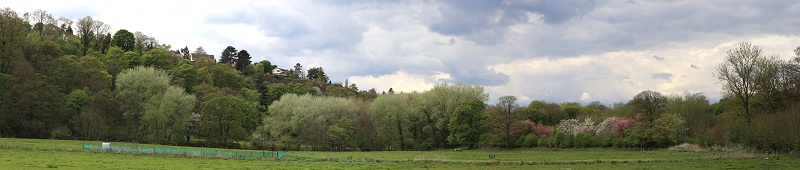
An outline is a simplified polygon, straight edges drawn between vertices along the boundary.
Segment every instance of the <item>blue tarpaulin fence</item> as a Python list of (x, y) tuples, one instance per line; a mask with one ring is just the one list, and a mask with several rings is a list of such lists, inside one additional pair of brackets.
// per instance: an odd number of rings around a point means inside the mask
[(98, 152), (115, 152), (122, 153), (143, 154), (164, 155), (194, 157), (212, 157), (235, 158), (249, 159), (258, 158), (272, 158), (286, 156), (288, 152), (278, 151), (244, 152), (238, 152), (222, 151), (210, 149), (199, 149), (177, 148), (143, 148), (137, 147), (115, 146), (103, 146), (83, 144), (83, 150), (86, 150)]

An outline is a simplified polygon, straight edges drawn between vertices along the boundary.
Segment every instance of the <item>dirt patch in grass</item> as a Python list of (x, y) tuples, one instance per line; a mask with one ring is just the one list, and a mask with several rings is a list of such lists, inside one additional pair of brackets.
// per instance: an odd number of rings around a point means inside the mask
[(683, 143), (669, 148), (666, 150), (675, 151), (687, 151), (694, 152), (705, 151), (707, 150), (703, 148), (696, 144), (687, 143)]

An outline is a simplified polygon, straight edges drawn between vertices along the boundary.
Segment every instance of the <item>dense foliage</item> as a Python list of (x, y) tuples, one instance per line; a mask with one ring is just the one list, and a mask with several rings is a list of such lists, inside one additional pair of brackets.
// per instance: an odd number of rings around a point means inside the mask
[(142, 33), (120, 29), (112, 36), (110, 26), (88, 16), (74, 21), (70, 19), (54, 19), (47, 11), (37, 10), (39, 16), (52, 19), (31, 20), (27, 17), (7, 8), (0, 10), (0, 137), (47, 138), (141, 142), (165, 144), (304, 150), (423, 150), (460, 147), (557, 147), (562, 148), (585, 147), (631, 147), (658, 148), (688, 142), (710, 145), (743, 145), (760, 149), (788, 151), (800, 149), (800, 103), (800, 48), (794, 52), (798, 55), (789, 61), (763, 56), (760, 47), (744, 42), (731, 50), (714, 74), (721, 82), (726, 95), (717, 103), (711, 104), (702, 93), (687, 93), (667, 95), (648, 90), (633, 96), (630, 101), (607, 106), (597, 102), (587, 104), (534, 101), (521, 106), (514, 95), (500, 96), (497, 104), (487, 104), (489, 98), (482, 86), (458, 84), (439, 84), (424, 92), (396, 93), (391, 89), (380, 95), (376, 89), (360, 90), (354, 82), (334, 83), (322, 67), (314, 67), (304, 70), (300, 63), (281, 68), (266, 60), (253, 63), (249, 51), (229, 46), (222, 51), (218, 62), (200, 46), (193, 53), (186, 47), (173, 51), (170, 46)]

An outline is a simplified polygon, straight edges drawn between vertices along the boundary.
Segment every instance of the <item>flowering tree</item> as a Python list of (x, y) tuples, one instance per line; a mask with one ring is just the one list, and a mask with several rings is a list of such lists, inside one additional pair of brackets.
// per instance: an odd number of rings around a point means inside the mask
[(531, 133), (532, 133), (538, 137), (540, 137), (544, 135), (551, 136), (553, 131), (552, 127), (543, 125), (541, 124), (537, 124), (529, 119), (527, 119), (521, 122), (526, 125), (528, 125), (531, 129)]
[(585, 133), (593, 135), (597, 132), (596, 127), (591, 119), (592, 118), (588, 118), (581, 122), (577, 119), (567, 119), (563, 120), (556, 126), (557, 130), (563, 133), (570, 134), (574, 135), (578, 133)]
[(610, 130), (618, 137), (624, 137), (624, 133), (626, 129), (631, 128), (634, 124), (635, 123), (634, 119), (629, 118), (611, 117), (609, 121), (611, 125)]

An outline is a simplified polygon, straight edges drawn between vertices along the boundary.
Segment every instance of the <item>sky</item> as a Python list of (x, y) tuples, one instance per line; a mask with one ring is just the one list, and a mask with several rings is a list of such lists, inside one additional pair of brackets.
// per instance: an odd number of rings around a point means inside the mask
[(764, 53), (786, 59), (794, 57), (793, 50), (800, 45), (800, 1), (786, 0), (746, 1), (720, 0), (687, 1), (673, 0), (452, 0), (398, 0), (354, 1), (338, 0), (236, 1), (149, 1), (80, 1), (0, 0), (0, 5), (22, 13), (42, 9), (58, 17), (66, 17), (75, 20), (88, 16), (110, 25), (112, 33), (120, 29), (142, 32), (176, 48), (188, 47), (193, 50), (201, 45), (209, 54), (219, 55), (225, 47), (232, 46), (239, 50), (248, 50), (255, 62), (267, 60), (282, 68), (291, 68), (298, 62), (306, 68), (322, 67), (334, 82), (355, 82), (360, 89), (375, 88), (379, 93), (392, 88), (396, 91), (425, 91), (440, 83), (459, 83), (484, 86), (493, 104), (500, 96), (515, 95), (521, 105), (537, 100), (560, 103), (569, 102), (587, 103), (597, 101), (609, 105), (615, 102), (626, 102), (641, 91), (651, 90), (664, 94), (703, 93), (712, 103), (718, 101), (724, 91), (713, 73), (731, 48), (740, 42), (750, 42), (763, 48)]

